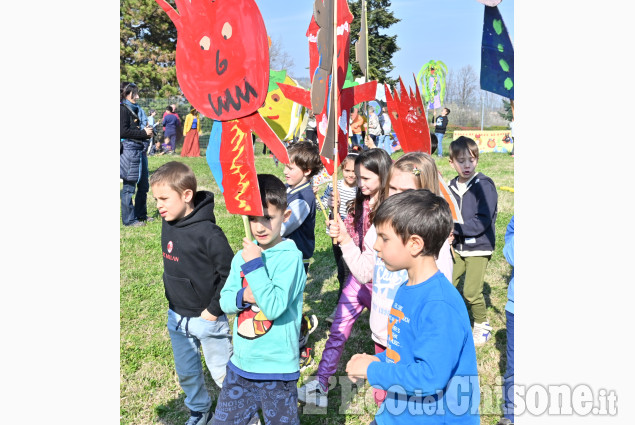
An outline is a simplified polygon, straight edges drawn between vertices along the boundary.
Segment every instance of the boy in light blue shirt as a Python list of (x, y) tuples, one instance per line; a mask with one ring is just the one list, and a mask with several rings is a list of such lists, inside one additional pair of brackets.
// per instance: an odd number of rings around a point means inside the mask
[(281, 231), (282, 223), (288, 220), (291, 212), (287, 207), (286, 187), (277, 177), (265, 174), (258, 177), (264, 216), (249, 216), (250, 228), (256, 242), (243, 238), (243, 249), (233, 257), (230, 272), (220, 297), (221, 309), (228, 314), (236, 314), (233, 327), (234, 352), (227, 366), (227, 373), (214, 415), (213, 425), (246, 424), (261, 410), (267, 423), (299, 424), (297, 405), (297, 381), (299, 377), (299, 339), (303, 300), (303, 292), (306, 282), (301, 252), (291, 239), (282, 240)]

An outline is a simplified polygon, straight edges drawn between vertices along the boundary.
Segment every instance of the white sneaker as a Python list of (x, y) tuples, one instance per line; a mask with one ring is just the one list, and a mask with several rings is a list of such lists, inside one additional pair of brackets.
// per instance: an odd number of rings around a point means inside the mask
[(334, 322), (335, 317), (337, 309), (337, 306), (333, 311), (331, 315), (328, 317), (326, 319), (327, 322), (332, 323)]
[(481, 323), (474, 323), (473, 332), (473, 338), (475, 346), (481, 346), (485, 344), (491, 337), (491, 331), (494, 329), (490, 326), (488, 321)]
[(298, 390), (298, 400), (306, 404), (314, 405), (318, 407), (324, 408), (328, 406), (327, 392), (323, 390), (321, 385), (318, 379), (316, 379), (302, 386)]

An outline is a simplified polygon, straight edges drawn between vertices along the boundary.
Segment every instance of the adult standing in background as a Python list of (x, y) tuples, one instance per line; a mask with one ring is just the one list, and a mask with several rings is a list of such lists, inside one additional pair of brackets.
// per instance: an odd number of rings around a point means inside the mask
[(174, 153), (176, 145), (177, 132), (180, 125), (180, 120), (174, 112), (173, 108), (170, 104), (166, 109), (167, 114), (165, 114), (161, 124), (164, 126), (164, 143), (169, 150), (170, 151), (166, 153)]
[(378, 139), (382, 134), (382, 130), (380, 125), (379, 118), (376, 113), (376, 112), (373, 106), (369, 107), (368, 129), (368, 133), (372, 140), (373, 144), (378, 145)]
[(308, 118), (306, 130), (306, 139), (312, 142), (317, 145), (318, 144), (317, 135), (317, 125), (316, 118), (312, 110), (310, 108), (308, 111)]
[(201, 119), (200, 115), (196, 109), (192, 108), (186, 117), (183, 129), (183, 134), (185, 138), (181, 152), (181, 157), (200, 157), (200, 152), (199, 137), (201, 129)]
[[(147, 125), (147, 118), (143, 110), (136, 102), (139, 97), (138, 88), (134, 83), (123, 82), (120, 88), (120, 140), (122, 148), (120, 155), (120, 177), (123, 181), (123, 187), (120, 194), (121, 200), (121, 213), (123, 225), (136, 227), (145, 225), (145, 221), (152, 221), (152, 218), (147, 217), (147, 193), (149, 189), (148, 163), (146, 154), (153, 132), (151, 127)], [(132, 199), (137, 189), (134, 204)]]
[(448, 124), (448, 120), (447, 115), (449, 115), (450, 111), (447, 107), (442, 110), (441, 116), (437, 117), (435, 123), (435, 134), (438, 140), (438, 144), (437, 151), (438, 157), (442, 157), (442, 140), (444, 136)]

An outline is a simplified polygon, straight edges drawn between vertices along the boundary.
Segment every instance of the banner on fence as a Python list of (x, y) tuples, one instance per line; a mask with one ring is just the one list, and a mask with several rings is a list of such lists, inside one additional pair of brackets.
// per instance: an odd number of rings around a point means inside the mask
[(511, 152), (513, 147), (513, 141), (511, 137), (511, 130), (482, 131), (478, 130), (458, 131), (453, 131), (453, 140), (456, 140), (458, 137), (463, 136), (473, 139), (478, 144), (480, 153), (494, 152), (505, 153)]

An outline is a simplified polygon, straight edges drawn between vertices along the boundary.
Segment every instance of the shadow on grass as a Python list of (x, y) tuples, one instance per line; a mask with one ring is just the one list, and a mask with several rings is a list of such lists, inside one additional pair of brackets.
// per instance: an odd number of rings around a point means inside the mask
[(507, 340), (506, 329), (504, 328), (497, 331), (494, 336), (495, 338), (495, 345), (496, 349), (500, 352), (499, 363), (499, 369), (501, 376), (505, 374), (506, 368), (506, 350)]

